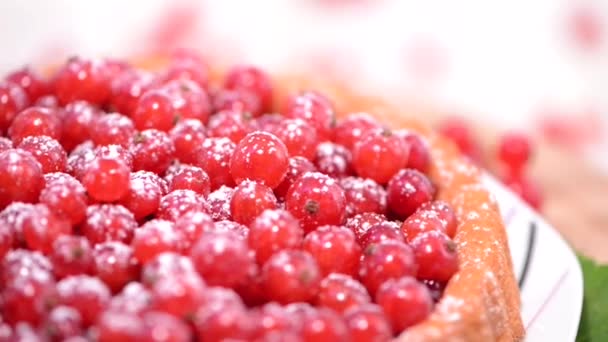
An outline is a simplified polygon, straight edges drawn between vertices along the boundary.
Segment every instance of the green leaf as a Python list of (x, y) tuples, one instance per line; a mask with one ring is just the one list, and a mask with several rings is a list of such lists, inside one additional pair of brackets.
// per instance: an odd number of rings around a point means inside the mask
[(586, 257), (579, 255), (579, 261), (581, 265), (584, 279), (584, 301), (582, 314), (576, 342), (603, 342), (608, 341), (608, 265), (601, 265)]

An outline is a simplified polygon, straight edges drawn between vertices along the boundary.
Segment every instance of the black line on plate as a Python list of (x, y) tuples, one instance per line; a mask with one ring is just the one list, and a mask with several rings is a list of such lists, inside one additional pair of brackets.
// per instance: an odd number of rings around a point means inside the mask
[(528, 238), (527, 249), (522, 270), (520, 274), (518, 284), (520, 289), (522, 289), (528, 274), (529, 268), (533, 255), (536, 241), (537, 227), (536, 222), (532, 221), (529, 228)]

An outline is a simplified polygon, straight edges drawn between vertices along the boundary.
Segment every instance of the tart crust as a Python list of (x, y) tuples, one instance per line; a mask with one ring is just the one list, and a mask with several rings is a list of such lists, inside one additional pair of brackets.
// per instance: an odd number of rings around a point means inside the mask
[[(420, 133), (430, 146), (432, 161), (430, 176), (439, 189), (438, 197), (452, 205), (459, 220), (459, 225), (455, 238), (461, 267), (447, 285), (443, 295), (428, 319), (406, 330), (395, 340), (400, 341), (518, 341), (523, 339), (525, 333), (520, 314), (520, 299), (518, 286), (514, 275), (507, 237), (497, 203), (481, 184), (481, 170), (459, 156), (455, 146), (426, 127), (411, 119), (429, 112), (421, 108), (409, 107), (407, 111), (390, 105), (378, 99), (359, 95), (347, 88), (324, 79), (314, 79), (290, 75), (289, 77), (278, 77), (275, 83), (277, 99), (283, 99), (291, 93), (312, 89), (321, 91), (335, 102), (339, 117), (354, 112), (367, 112), (395, 128), (405, 128)], [(280, 100), (276, 104), (277, 108), (284, 108)]]

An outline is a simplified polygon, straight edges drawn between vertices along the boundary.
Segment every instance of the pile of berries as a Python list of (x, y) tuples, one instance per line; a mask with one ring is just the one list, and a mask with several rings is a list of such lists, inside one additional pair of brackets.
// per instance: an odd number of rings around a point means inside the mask
[[(493, 155), (498, 162), (498, 166), (495, 170), (496, 176), (509, 188), (532, 207), (540, 211), (542, 207), (542, 195), (538, 184), (529, 177), (527, 173), (527, 166), (530, 161), (532, 153), (532, 145), (528, 137), (524, 134), (517, 132), (508, 132), (499, 137), (495, 153)], [(469, 124), (464, 119), (457, 117), (449, 117), (440, 123), (438, 130), (443, 136), (451, 140), (456, 144), (460, 151), (474, 162), (490, 168), (490, 165), (484, 165), (484, 160), (481, 147), (474, 134)]]
[(459, 264), (453, 239), (458, 224), (451, 206), (436, 199), (437, 188), (426, 175), (431, 159), (424, 139), (406, 130), (391, 131), (366, 114), (354, 114), (336, 122), (334, 104), (320, 93), (308, 91), (293, 95), (279, 114), (274, 112), (272, 82), (263, 71), (246, 65), (231, 69), (220, 84), (210, 84), (206, 63), (191, 53), (177, 54), (164, 69), (151, 73), (118, 61), (71, 58), (48, 81), (27, 68), (8, 75), (0, 85), (0, 340), (83, 341), (225, 341), (386, 341), (428, 317)]

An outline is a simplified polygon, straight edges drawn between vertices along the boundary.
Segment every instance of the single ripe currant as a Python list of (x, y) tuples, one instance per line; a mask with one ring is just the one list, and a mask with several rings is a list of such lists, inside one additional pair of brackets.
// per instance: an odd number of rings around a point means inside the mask
[(392, 177), (387, 186), (387, 201), (389, 209), (401, 219), (405, 219), (417, 210), (423, 204), (432, 200), (435, 193), (435, 188), (429, 179), (425, 175), (414, 169), (403, 169)]
[(264, 265), (262, 269), (262, 280), (263, 286), (270, 300), (273, 300), (283, 304), (295, 302), (312, 300), (318, 294), (318, 287), (321, 280), (321, 273), (314, 259), (309, 253), (299, 250), (281, 250), (270, 257)]
[(340, 226), (322, 226), (308, 233), (304, 239), (302, 248), (311, 254), (315, 259), (323, 276), (333, 273), (341, 273), (354, 276), (358, 269), (361, 256), (361, 249), (353, 232), (347, 228)]
[(28, 152), (16, 149), (11, 149), (0, 153), (0, 209), (4, 208), (13, 202), (37, 203), (39, 195), (45, 184), (42, 168), (36, 159)]
[(359, 176), (366, 178), (370, 178), (381, 184), (385, 184), (402, 168), (407, 164), (409, 152), (402, 139), (387, 129), (379, 129), (370, 132), (355, 144), (353, 151), (353, 165)]
[(130, 169), (121, 159), (97, 158), (87, 165), (84, 175), (82, 179), (82, 183), (91, 198), (99, 202), (113, 202), (119, 200), (128, 194), (130, 177)]
[(226, 89), (248, 93), (257, 98), (257, 100), (260, 104), (260, 110), (252, 114), (259, 115), (268, 110), (269, 110), (272, 104), (272, 85), (269, 76), (262, 70), (252, 66), (236, 66), (229, 71), (224, 81), (224, 86)]
[(419, 266), (417, 276), (420, 279), (436, 281), (440, 283), (447, 283), (450, 279), (458, 270), (458, 259), (456, 245), (448, 236), (441, 232), (428, 232), (420, 235), (414, 239), (411, 243), (417, 262)]
[(249, 180), (245, 180), (236, 187), (233, 192), (230, 204), (231, 212), (233, 219), (237, 222), (248, 225), (260, 215), (264, 210), (277, 208), (278, 204), (275, 196), (270, 188), (260, 183)]
[(380, 243), (371, 245), (364, 251), (359, 270), (359, 277), (368, 290), (370, 294), (374, 295), (382, 283), (389, 279), (398, 278), (405, 276), (415, 276), (417, 272), (418, 268), (414, 253), (411, 247), (403, 243), (392, 240), (388, 240)]
[(332, 102), (318, 92), (311, 91), (307, 91), (292, 97), (288, 101), (285, 113), (286, 117), (294, 119), (301, 119), (311, 124), (317, 131), (318, 136), (320, 140), (327, 140), (331, 138), (335, 124), (335, 112)]
[(389, 280), (380, 286), (375, 298), (377, 303), (383, 310), (392, 326), (393, 333), (397, 334), (409, 327), (424, 320), (431, 313), (433, 306), (433, 302), (429, 291), (426, 286), (418, 282), (414, 278), (407, 276)]
[(376, 129), (380, 128), (380, 124), (370, 115), (366, 113), (354, 113), (341, 120), (339, 120), (334, 130), (334, 141), (350, 150), (354, 149), (356, 143), (369, 133)]
[(371, 299), (365, 287), (358, 281), (350, 276), (339, 273), (331, 273), (324, 278), (321, 282), (319, 292), (315, 303), (320, 306), (329, 308), (343, 314), (349, 310), (371, 302)]
[(257, 262), (262, 265), (275, 253), (283, 249), (300, 248), (304, 234), (298, 222), (288, 211), (281, 209), (274, 210), (265, 210), (251, 223), (248, 238), (249, 247), (255, 252)]

